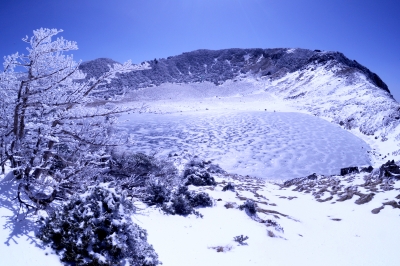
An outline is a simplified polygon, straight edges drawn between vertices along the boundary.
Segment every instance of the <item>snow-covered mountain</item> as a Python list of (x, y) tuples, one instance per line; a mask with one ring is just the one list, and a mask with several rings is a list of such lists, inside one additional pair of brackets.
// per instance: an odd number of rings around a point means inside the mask
[[(132, 171), (139, 159), (156, 169), (148, 174), (150, 186), (160, 172), (172, 173), (179, 187), (170, 186), (160, 178), (154, 189), (173, 196), (172, 200), (161, 206), (134, 198), (132, 201), (137, 211), (131, 215), (134, 223), (147, 230), (148, 240), (164, 265), (322, 265), (400, 265), (397, 247), (400, 231), (394, 229), (398, 224), (400, 205), (400, 154), (399, 104), (394, 100), (384, 82), (367, 68), (337, 52), (325, 52), (300, 49), (231, 49), (216, 51), (200, 50), (164, 59), (149, 61), (151, 69), (122, 75), (102, 91), (106, 105), (123, 105), (134, 108), (146, 105), (148, 114), (130, 112), (121, 116), (121, 126), (137, 133), (134, 145), (142, 152), (156, 153), (158, 147), (176, 147), (180, 152), (168, 154), (164, 168), (158, 159), (152, 163), (141, 152), (110, 170), (129, 173), (131, 178), (139, 175)], [(8, 165), (5, 174), (0, 174), (0, 223), (3, 227), (0, 234), (4, 246), (0, 250), (5, 265), (60, 265), (59, 252), (44, 244), (34, 236), (39, 217), (48, 215), (42, 210), (26, 217), (21, 211), (21, 204), (14, 199), (20, 187)], [(351, 154), (359, 158), (369, 153), (372, 167), (347, 167), (336, 174), (319, 172), (310, 166), (333, 163)], [(254, 178), (252, 170), (257, 167), (253, 157), (260, 158), (267, 164), (270, 158), (287, 182), (264, 180), (279, 174), (260, 171), (262, 178)], [(102, 75), (115, 61), (103, 58), (84, 63), (80, 67), (89, 77)], [(216, 166), (212, 161), (199, 159), (197, 155), (205, 154), (215, 158), (213, 152), (221, 153), (221, 158), (228, 166), (235, 158), (241, 161), (243, 173)], [(304, 177), (294, 179), (297, 164), (305, 171)], [(364, 140), (372, 149), (368, 148), (336, 124)], [(107, 206), (120, 197), (114, 194), (113, 200), (96, 206)], [(196, 153), (189, 149), (192, 142), (197, 145)], [(202, 197), (206, 205), (193, 205)], [(123, 97), (109, 97), (124, 91)], [(80, 212), (87, 219), (92, 213)], [(87, 225), (76, 222), (81, 230)], [(380, 164), (388, 158), (397, 160)], [(23, 216), (24, 220), (17, 222), (16, 218)], [(114, 232), (109, 239), (117, 239)], [(96, 196), (93, 203), (101, 202)], [(331, 121), (333, 125), (316, 117)], [(69, 228), (67, 232), (79, 232)], [(279, 113), (296, 112), (306, 114)]]
[[(390, 151), (380, 155), (380, 159), (384, 159), (388, 156), (396, 156), (400, 154), (400, 150), (397, 143), (400, 138), (400, 130), (396, 129), (400, 122), (400, 105), (392, 96), (386, 84), (374, 73), (354, 60), (349, 59), (341, 53), (316, 50), (278, 48), (280, 49), (248, 49), (198, 50), (167, 58), (148, 61), (151, 69), (123, 74), (105, 88), (107, 95), (121, 93), (123, 88), (129, 92), (131, 101), (153, 102), (158, 100), (152, 111), (157, 111), (163, 103), (169, 105), (164, 110), (173, 107), (172, 101), (180, 101), (180, 103), (201, 99), (201, 103), (214, 99), (210, 106), (217, 106), (220, 102), (214, 100), (223, 98), (226, 102), (235, 100), (235, 108), (244, 103), (258, 110), (271, 109), (303, 112), (323, 118), (353, 132), (371, 140), (369, 144), (379, 142), (379, 146), (388, 146)], [(81, 64), (81, 68), (89, 77), (98, 76), (106, 71), (108, 65), (115, 63), (114, 60), (101, 58)], [(197, 106), (195, 108), (205, 110), (209, 106)]]
[[(387, 85), (374, 73), (354, 60), (350, 60), (341, 53), (337, 52), (321, 52), (320, 50), (294, 49), (289, 49), (279, 48), (277, 49), (235, 49), (213, 50), (198, 50), (181, 54), (176, 56), (171, 56), (166, 59), (155, 59), (148, 62), (152, 68), (145, 71), (127, 73), (122, 75), (110, 85), (115, 87), (128, 86), (132, 89), (140, 88), (157, 85), (168, 82), (171, 83), (186, 83), (206, 81), (210, 81), (217, 85), (222, 83), (230, 79), (236, 78), (242, 74), (249, 74), (276, 79), (299, 70), (303, 70), (316, 65), (320, 66), (330, 63), (330, 68), (335, 65), (340, 66), (342, 71), (337, 73), (337, 76), (344, 78), (355, 72), (361, 73), (374, 85), (388, 92), (389, 92)], [(82, 63), (81, 68), (90, 77), (94, 76), (97, 77), (108, 70), (107, 66), (117, 62), (113, 60), (105, 58), (100, 58), (94, 60)]]

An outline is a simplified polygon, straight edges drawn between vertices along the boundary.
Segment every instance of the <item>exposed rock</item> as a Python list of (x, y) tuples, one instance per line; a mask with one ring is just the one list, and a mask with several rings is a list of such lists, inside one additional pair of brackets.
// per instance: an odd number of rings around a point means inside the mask
[(371, 193), (369, 194), (363, 195), (358, 199), (354, 202), (359, 205), (367, 203), (371, 201), (375, 195), (375, 193)]
[(372, 172), (374, 168), (371, 166), (367, 166), (369, 167), (362, 168), (360, 172), (364, 172), (371, 173)]
[(389, 201), (382, 204), (385, 205), (389, 205), (393, 207), (394, 208), (399, 208), (400, 210), (400, 203), (399, 205), (396, 201), (392, 200), (393, 201)]
[(387, 177), (395, 177), (396, 179), (400, 179), (400, 168), (399, 166), (395, 164), (394, 160), (390, 161), (389, 159), (389, 161), (382, 165), (379, 170), (379, 176), (380, 178)]
[(346, 167), (348, 168), (343, 168), (340, 170), (340, 174), (343, 176), (347, 175), (348, 174), (355, 173), (359, 173), (359, 171), (358, 167)]
[(380, 206), (382, 207), (376, 208), (370, 211), (374, 214), (378, 214), (384, 207), (385, 206)]
[(333, 199), (333, 196), (329, 196), (331, 197), (328, 197), (324, 199), (317, 199), (318, 202), (324, 202), (329, 201)]
[(352, 199), (352, 198), (354, 194), (355, 193), (350, 192), (348, 193), (347, 193), (343, 196), (342, 196), (338, 199), (336, 200), (340, 202), (341, 202), (343, 201)]
[(233, 202), (228, 202), (223, 206), (227, 209), (236, 208), (238, 207), (237, 203)]
[(317, 179), (318, 175), (317, 177), (316, 173), (312, 173), (314, 174), (308, 176), (307, 179), (313, 180)]

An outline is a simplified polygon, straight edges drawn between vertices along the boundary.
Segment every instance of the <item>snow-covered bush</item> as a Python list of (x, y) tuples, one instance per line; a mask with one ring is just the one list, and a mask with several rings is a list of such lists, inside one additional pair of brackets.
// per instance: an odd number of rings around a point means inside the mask
[(213, 205), (213, 201), (212, 199), (207, 193), (203, 192), (196, 193), (192, 191), (191, 191), (187, 193), (187, 197), (192, 207), (210, 207)]
[(214, 178), (207, 172), (197, 172), (186, 176), (187, 180), (185, 184), (187, 185), (202, 186), (215, 186), (216, 184)]
[(148, 180), (150, 176), (157, 177), (157, 179), (164, 181), (162, 182), (172, 183), (176, 182), (178, 172), (175, 166), (170, 162), (166, 160), (160, 159), (152, 155), (148, 155), (143, 153), (121, 152), (116, 152), (116, 151), (112, 153), (109, 174), (114, 177), (121, 180), (134, 176), (135, 178), (136, 186), (144, 186)]
[(125, 265), (125, 264), (147, 266), (161, 264), (158, 260), (158, 256), (151, 245), (147, 243), (147, 234), (145, 230), (133, 223), (130, 216), (134, 211), (134, 207), (130, 201), (128, 201), (122, 192), (122, 196), (113, 189), (103, 184), (95, 187), (91, 187), (85, 194), (80, 195), (76, 195), (58, 209), (53, 212), (50, 216), (42, 221), (43, 225), (38, 233), (38, 237), (46, 243), (50, 243), (53, 248), (57, 250), (61, 257), (62, 261), (68, 264), (79, 265)]
[(210, 207), (213, 205), (213, 201), (211, 197), (207, 193), (203, 192), (197, 193), (193, 191), (189, 191), (186, 186), (180, 186), (176, 191), (171, 197), (171, 201), (163, 205), (163, 210), (167, 213), (175, 215), (176, 214), (185, 216), (190, 214), (194, 214), (198, 216), (203, 216), (198, 212), (193, 208), (200, 207)]
[(210, 171), (208, 169), (211, 167), (206, 167), (211, 165), (211, 162), (208, 162), (197, 159), (193, 159), (187, 164), (183, 174), (183, 177), (185, 181), (185, 185), (204, 186), (215, 186), (216, 184), (214, 178), (210, 175)]
[(248, 215), (251, 216), (255, 215), (257, 211), (257, 204), (252, 200), (251, 199), (247, 199), (245, 203), (238, 207), (242, 210), (245, 210)]
[(169, 209), (166, 209), (168, 213), (173, 214), (181, 215), (185, 216), (190, 214), (193, 213), (194, 210), (190, 203), (190, 201), (183, 195), (176, 195), (171, 201), (172, 203)]
[(222, 191), (227, 191), (229, 190), (233, 192), (235, 191), (235, 187), (234, 183), (229, 182), (228, 184), (223, 187)]
[(239, 243), (239, 245), (246, 245), (248, 244), (244, 242), (250, 238), (248, 236), (238, 235), (240, 236), (235, 236), (234, 239), (235, 242)]
[(165, 202), (169, 201), (171, 194), (170, 186), (169, 186), (157, 179), (152, 179), (147, 182), (147, 183), (145, 187), (145, 196), (146, 194), (144, 201), (149, 205), (159, 205), (164, 203)]
[(128, 197), (134, 198), (142, 201), (150, 205), (160, 205), (169, 200), (174, 187), (182, 183), (181, 178), (179, 178), (177, 169), (170, 161), (158, 158), (152, 155), (148, 155), (141, 153), (133, 153), (128, 151), (122, 152), (118, 152), (114, 151), (110, 160), (110, 164), (109, 169), (104, 177), (104, 182), (112, 182), (122, 190), (126, 192)]

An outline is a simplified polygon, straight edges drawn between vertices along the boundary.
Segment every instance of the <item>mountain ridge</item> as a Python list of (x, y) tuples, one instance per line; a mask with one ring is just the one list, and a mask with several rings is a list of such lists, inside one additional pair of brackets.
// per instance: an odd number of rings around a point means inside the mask
[[(105, 102), (127, 104), (131, 107), (135, 105), (139, 107), (145, 105), (148, 112), (163, 113), (205, 110), (237, 110), (301, 112), (322, 118), (343, 128), (362, 138), (378, 150), (386, 150), (385, 154), (376, 151), (378, 164), (389, 155), (400, 159), (400, 104), (394, 99), (386, 85), (379, 76), (354, 60), (350, 60), (340, 52), (329, 52), (317, 50), (278, 48), (274, 49), (248, 49), (198, 50), (162, 59), (147, 61), (152, 69), (123, 74), (100, 91), (98, 95), (104, 98)], [(102, 64), (102, 69), (106, 69), (106, 63), (116, 62), (110, 59), (100, 59), (96, 61), (82, 63), (81, 69), (88, 74), (88, 78), (101, 67), (90, 67), (94, 63)], [(113, 97), (113, 95), (124, 95), (121, 97)], [(88, 67), (92, 72), (84, 70)]]
[[(343, 53), (326, 51), (302, 49), (275, 48), (265, 49), (258, 48), (248, 49), (233, 48), (229, 49), (213, 50), (201, 49), (189, 52), (185, 52), (179, 55), (147, 61), (152, 69), (121, 74), (118, 79), (107, 85), (107, 89), (128, 87), (132, 90), (159, 85), (166, 82), (175, 83), (186, 83), (208, 81), (218, 85), (229, 79), (233, 79), (244, 74), (250, 74), (260, 76), (267, 76), (273, 79), (279, 78), (288, 73), (294, 72), (315, 63), (322, 64), (326, 64), (333, 61), (343, 65), (342, 73), (338, 73), (338, 75), (347, 75), (350, 73), (359, 72), (365, 75), (369, 81), (377, 87), (387, 92), (391, 95), (387, 85), (381, 79), (378, 75), (356, 61), (348, 59)], [(86, 73), (88, 78), (93, 77), (97, 77), (108, 70), (107, 65), (111, 65), (118, 62), (111, 59), (105, 58), (100, 58), (94, 60), (83, 62), (79, 68)]]

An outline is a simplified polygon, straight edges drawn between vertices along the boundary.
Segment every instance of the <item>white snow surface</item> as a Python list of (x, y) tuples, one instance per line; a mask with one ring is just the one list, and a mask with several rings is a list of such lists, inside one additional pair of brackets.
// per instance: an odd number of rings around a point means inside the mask
[[(145, 103), (147, 111), (159, 116), (144, 115), (131, 121), (131, 127), (142, 127), (137, 136), (147, 139), (143, 134), (148, 132), (154, 135), (153, 141), (165, 146), (177, 144), (210, 157), (223, 166), (239, 171), (251, 168), (254, 162), (260, 163), (267, 157), (283, 163), (282, 158), (302, 154), (288, 143), (307, 146), (302, 150), (307, 157), (309, 173), (319, 171), (311, 164), (314, 151), (331, 166), (320, 169), (328, 171), (343, 159), (326, 159), (328, 152), (337, 155), (331, 148), (336, 148), (336, 137), (341, 134), (344, 139), (340, 144), (354, 145), (354, 151), (346, 150), (343, 161), (353, 158), (358, 165), (370, 162), (376, 168), (389, 159), (400, 160), (400, 127), (396, 124), (384, 124), (390, 108), (396, 108), (400, 105), (388, 97), (388, 93), (375, 87), (359, 74), (352, 74), (352, 79), (337, 77), (335, 68), (326, 68), (316, 65), (311, 69), (303, 69), (274, 80), (264, 77), (250, 77), (242, 76), (218, 86), (207, 82), (194, 84), (166, 84), (133, 92), (123, 101), (114, 103), (139, 108)], [(354, 189), (365, 194), (372, 192), (361, 186), (370, 174), (361, 173), (344, 177), (336, 176), (327, 178), (333, 182), (324, 193), (323, 182), (308, 189), (299, 192), (294, 186), (284, 188), (269, 181), (231, 174), (215, 175), (218, 186), (189, 189), (208, 192), (215, 200), (213, 207), (199, 209), (204, 218), (165, 215), (159, 209), (144, 206), (141, 212), (132, 216), (134, 222), (147, 230), (149, 243), (153, 245), (164, 266), (197, 265), (289, 265), (377, 265), (394, 266), (400, 265), (398, 250), (400, 209), (383, 203), (400, 201), (400, 180), (392, 184), (394, 189), (387, 191), (377, 187), (373, 199), (365, 204), (355, 204), (358, 196), (339, 202), (345, 191)], [(15, 219), (18, 212), (18, 205), (15, 200), (15, 184), (9, 174), (0, 184), (0, 223), (2, 227), (0, 247), (1, 265), (61, 265), (56, 256), (34, 237), (36, 215), (30, 216), (21, 222)], [(252, 199), (258, 203), (258, 220), (237, 208), (247, 199)], [(186, 143), (177, 138), (169, 137), (157, 138), (157, 134), (166, 128), (162, 123), (170, 125), (168, 131), (184, 135), (189, 142), (193, 136), (197, 142)], [(353, 136), (363, 139), (371, 148), (368, 159), (359, 148), (365, 144)], [(232, 238), (239, 235), (248, 236), (247, 245), (238, 245)], [(222, 192), (222, 188), (228, 182), (236, 183), (236, 192)], [(295, 163), (291, 161), (285, 169), (292, 175), (302, 175), (302, 169), (290, 170)], [(274, 221), (282, 227), (270, 226), (265, 222), (260, 224), (260, 219)], [(314, 140), (304, 132), (324, 132), (324, 136), (316, 135)], [(336, 126), (341, 121), (347, 122), (346, 133)], [(309, 131), (300, 130), (300, 122), (314, 129)], [(272, 136), (271, 148), (267, 148), (267, 139), (264, 135)], [(238, 164), (240, 157), (253, 159), (251, 153), (255, 159)], [(280, 168), (267, 168), (262, 171), (279, 172)], [(362, 134), (360, 129), (373, 132), (373, 136)], [(229, 161), (222, 160), (224, 153), (231, 154)], [(209, 126), (212, 130), (197, 131), (199, 127)], [(276, 128), (267, 121), (279, 121)], [(315, 195), (318, 190), (321, 195), (322, 203)], [(370, 211), (380, 207), (381, 211), (375, 214)], [(234, 135), (229, 129), (235, 130), (242, 135)], [(211, 151), (204, 142), (210, 140)], [(296, 116), (287, 112), (305, 113)], [(220, 150), (216, 138), (222, 141)], [(296, 138), (295, 131), (303, 137)], [(336, 124), (328, 126), (326, 121)], [(142, 145), (141, 140), (137, 137), (138, 144)], [(335, 193), (334, 188), (341, 188)], [(186, 122), (179, 124), (180, 119)], [(248, 172), (243, 174), (256, 175)]]
[(305, 114), (289, 112), (241, 111), (204, 111), (169, 114), (131, 114), (122, 116), (123, 126), (128, 127), (135, 142), (130, 149), (140, 152), (151, 153), (158, 150), (161, 156), (180, 152), (186, 150), (193, 154), (211, 161), (219, 165), (228, 172), (268, 179), (288, 179), (306, 176), (315, 173), (328, 175), (341, 173), (339, 169), (350, 166), (362, 166), (369, 165), (369, 145), (362, 140), (338, 126), (316, 117)]
[[(378, 214), (372, 214), (371, 210), (380, 206), (382, 202), (399, 194), (400, 182), (397, 182), (396, 190), (378, 194), (371, 202), (361, 205), (354, 204), (355, 198), (342, 202), (336, 201), (338, 197), (326, 202), (317, 202), (310, 193), (292, 191), (293, 187), (283, 189), (277, 185), (263, 181), (257, 181), (253, 179), (216, 178), (221, 183), (214, 188), (207, 187), (201, 188), (216, 199), (215, 206), (198, 210), (205, 216), (203, 218), (174, 216), (165, 215), (155, 208), (148, 208), (146, 212), (134, 217), (135, 221), (149, 232), (149, 239), (165, 266), (202, 265), (216, 266), (221, 265), (327, 265), (353, 265), (358, 266), (371, 265), (394, 266), (400, 264), (400, 258), (397, 251), (397, 244), (400, 234), (398, 227), (400, 210), (387, 206)], [(258, 218), (275, 221), (283, 228), (283, 232), (265, 223), (259, 223), (237, 208), (247, 197), (258, 202)], [(238, 184), (237, 192), (222, 192), (222, 188), (227, 180)], [(362, 182), (364, 175), (354, 175), (354, 180), (341, 183), (349, 186)], [(248, 236), (247, 245), (240, 245), (232, 239), (239, 235)], [(236, 207), (226, 208), (227, 202)]]
[(15, 199), (17, 192), (17, 184), (14, 182), (12, 173), (10, 172), (5, 177), (0, 175), (0, 255), (0, 265), (27, 265), (48, 266), (61, 265), (58, 257), (51, 248), (44, 245), (40, 240), (35, 237), (35, 232), (38, 228), (36, 222), (37, 216), (31, 216), (25, 217), (24, 212), (19, 212), (19, 205)]
[(147, 112), (160, 114), (210, 111), (245, 112), (255, 111), (304, 113), (321, 118), (334, 124), (338, 125), (365, 141), (371, 148), (370, 161), (373, 166), (378, 166), (390, 159), (400, 160), (400, 119), (388, 122), (394, 110), (400, 110), (400, 104), (393, 99), (387, 92), (375, 86), (359, 72), (346, 72), (336, 65), (332, 66), (321, 66), (317, 64), (276, 79), (265, 77), (242, 75), (233, 80), (229, 80), (218, 86), (209, 82), (185, 84), (166, 83), (159, 86), (141, 89), (130, 93), (123, 101), (114, 103), (118, 105), (122, 104), (132, 108), (138, 108), (146, 107)]

